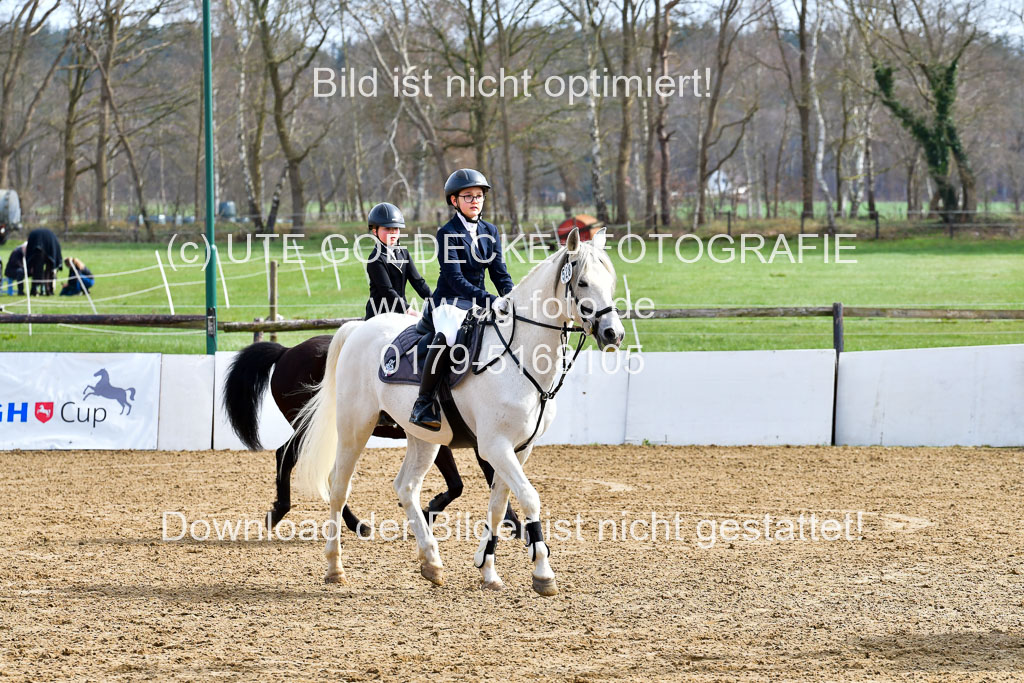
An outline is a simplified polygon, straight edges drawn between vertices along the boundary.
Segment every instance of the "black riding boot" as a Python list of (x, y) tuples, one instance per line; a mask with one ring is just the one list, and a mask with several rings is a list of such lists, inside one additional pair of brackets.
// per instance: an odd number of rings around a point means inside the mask
[(450, 365), (450, 357), (444, 333), (437, 333), (430, 346), (424, 364), (419, 395), (413, 408), (410, 418), (411, 423), (432, 431), (439, 431), (441, 424), (440, 408), (434, 398), (436, 388), (441, 378), (448, 373)]

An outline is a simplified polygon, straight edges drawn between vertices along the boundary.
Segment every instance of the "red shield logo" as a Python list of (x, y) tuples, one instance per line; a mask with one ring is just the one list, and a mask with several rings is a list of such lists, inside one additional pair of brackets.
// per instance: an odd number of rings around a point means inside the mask
[(53, 402), (37, 402), (35, 405), (35, 417), (41, 422), (46, 423), (53, 417)]

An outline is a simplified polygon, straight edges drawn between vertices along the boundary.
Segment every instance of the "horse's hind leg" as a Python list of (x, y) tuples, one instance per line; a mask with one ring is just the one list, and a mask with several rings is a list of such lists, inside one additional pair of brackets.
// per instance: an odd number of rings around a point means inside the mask
[(326, 583), (347, 583), (340, 560), (340, 540), (342, 511), (346, 504), (351, 488), (351, 479), (363, 447), (356, 448), (339, 440), (334, 470), (331, 478), (330, 499), (330, 531), (324, 552), (327, 562)]
[(271, 530), (281, 521), (290, 509), (290, 477), (297, 453), (297, 439), (293, 438), (276, 450), (276, 499), (271, 510), (267, 514)]
[(427, 525), (432, 526), (437, 515), (441, 512), (454, 500), (461, 496), (463, 489), (463, 483), (457, 468), (452, 451), (449, 446), (441, 446), (434, 461), (435, 465), (444, 478), (446, 490), (439, 493), (429, 502), (427, 507), (423, 512)]
[[(302, 435), (297, 433), (283, 445), (276, 450), (276, 499), (271, 510), (267, 514), (269, 529), (275, 528), (290, 510), (290, 478), (298, 456), (298, 446)], [(369, 526), (355, 515), (347, 504), (342, 510), (342, 516), (346, 526), (360, 537), (367, 537), (370, 532)]]
[(420, 499), (423, 479), (436, 457), (438, 447), (409, 435), (407, 442), (407, 453), (399, 472), (394, 481), (394, 489), (406, 514), (417, 540), (419, 559), (421, 563), (421, 575), (436, 585), (443, 585), (443, 568), (437, 544), (420, 510)]

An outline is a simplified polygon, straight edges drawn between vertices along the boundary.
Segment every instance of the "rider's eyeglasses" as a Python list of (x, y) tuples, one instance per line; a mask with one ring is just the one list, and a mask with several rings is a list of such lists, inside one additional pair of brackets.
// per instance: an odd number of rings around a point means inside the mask
[(474, 195), (462, 194), (464, 195), (458, 195), (459, 197), (467, 202), (472, 203), (478, 203), (484, 200), (484, 194)]

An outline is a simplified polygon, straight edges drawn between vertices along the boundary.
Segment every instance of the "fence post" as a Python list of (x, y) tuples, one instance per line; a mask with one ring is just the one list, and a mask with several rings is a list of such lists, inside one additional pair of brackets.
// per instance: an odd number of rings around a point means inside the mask
[[(259, 342), (263, 340), (263, 333), (260, 329), (253, 332), (253, 343)], [(263, 318), (259, 317), (254, 318), (254, 322), (259, 323), (263, 322)]]
[(838, 354), (844, 350), (843, 317), (843, 303), (835, 302), (832, 307), (833, 325), (833, 347)]
[(834, 302), (832, 310), (833, 318), (833, 344), (836, 355), (833, 385), (833, 404), (831, 438), (831, 445), (836, 446), (836, 419), (838, 395), (838, 380), (839, 358), (844, 348), (843, 321), (843, 304), (839, 302)]
[[(270, 260), (270, 274), (269, 307), (269, 321), (277, 321), (278, 293), (277, 268), (278, 264), (276, 260)], [(270, 341), (277, 342), (277, 336), (276, 332), (270, 332)]]

